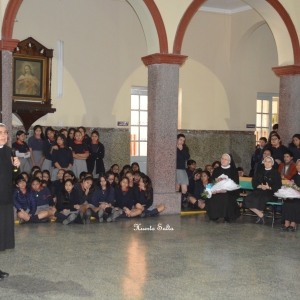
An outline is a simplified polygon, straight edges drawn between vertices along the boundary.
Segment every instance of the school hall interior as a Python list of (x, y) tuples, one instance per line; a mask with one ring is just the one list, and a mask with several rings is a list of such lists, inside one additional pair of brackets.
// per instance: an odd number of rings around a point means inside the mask
[[(176, 153), (176, 135), (184, 132), (193, 159), (202, 167), (220, 158), (223, 152), (231, 153), (237, 165), (249, 171), (250, 159), (259, 136), (268, 136), (274, 123), (280, 123), (279, 133), (284, 143), (289, 143), (294, 133), (298, 132), (300, 119), (300, 46), (299, 42), (300, 22), (300, 2), (296, 0), (40, 0), (0, 0), (0, 13), (2, 21), (1, 54), (1, 121), (8, 125), (12, 142), (16, 131), (25, 127), (16, 113), (12, 114), (13, 78), (12, 57), (19, 42), (31, 37), (49, 49), (53, 49), (51, 91), (51, 103), (56, 112), (47, 114), (33, 123), (29, 130), (30, 136), (34, 125), (52, 126), (56, 129), (83, 126), (90, 132), (95, 128), (100, 131), (100, 138), (106, 149), (105, 165), (107, 169), (112, 163), (126, 164), (137, 160), (152, 180), (154, 188), (154, 203), (165, 203), (165, 213), (157, 218), (124, 220), (107, 226), (63, 227), (54, 223), (24, 227), (16, 226), (16, 250), (1, 253), (1, 268), (11, 272), (9, 280), (0, 285), (0, 296), (9, 299), (156, 299), (218, 299), (262, 299), (299, 299), (297, 251), (299, 244), (297, 236), (279, 233), (275, 226), (256, 226), (244, 216), (235, 224), (210, 224), (204, 215), (180, 216), (181, 198), (175, 191)], [(135, 223), (140, 223), (146, 228), (153, 226), (156, 230), (134, 231)], [(157, 230), (160, 223), (175, 230)]]

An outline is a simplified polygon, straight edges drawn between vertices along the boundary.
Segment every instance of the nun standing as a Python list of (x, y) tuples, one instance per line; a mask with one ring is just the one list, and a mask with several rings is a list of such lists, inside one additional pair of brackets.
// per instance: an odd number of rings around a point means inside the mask
[[(221, 190), (214, 192), (211, 198), (206, 200), (206, 210), (210, 220), (216, 221), (220, 218), (224, 218), (224, 222), (230, 222), (235, 220), (240, 217), (240, 209), (237, 203), (237, 199), (239, 196), (240, 191), (236, 190), (232, 191)], [(221, 158), (221, 166), (217, 167), (213, 172), (212, 177), (212, 181), (216, 180), (222, 174), (226, 175), (237, 184), (239, 184), (239, 178), (237, 169), (231, 155), (224, 153)]]
[[(6, 125), (0, 122), (0, 166), (1, 164), (0, 173), (0, 196), (1, 194), (0, 203), (0, 251), (4, 251), (7, 249), (13, 249), (15, 245), (14, 234), (14, 217), (13, 208), (12, 185), (14, 171), (14, 167), (17, 168), (20, 166), (20, 162), (17, 157), (11, 158), (12, 149), (6, 145), (8, 136)], [(8, 273), (2, 272), (0, 269), (0, 281), (2, 281), (4, 277), (8, 277)]]
[(281, 174), (275, 169), (271, 167), (274, 165), (274, 159), (270, 156), (265, 157), (263, 163), (265, 167), (253, 176), (252, 180), (252, 184), (254, 191), (245, 198), (243, 205), (246, 209), (247, 207), (259, 217), (255, 223), (260, 224), (258, 223), (265, 224), (265, 215), (264, 211), (266, 206), (266, 203), (273, 200), (275, 201), (274, 194), (276, 192), (280, 189), (282, 184), (281, 179)]

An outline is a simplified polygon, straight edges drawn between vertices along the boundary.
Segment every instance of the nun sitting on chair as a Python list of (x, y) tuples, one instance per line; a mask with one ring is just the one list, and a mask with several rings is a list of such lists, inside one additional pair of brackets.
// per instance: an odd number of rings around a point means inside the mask
[(264, 168), (254, 175), (252, 179), (252, 184), (254, 191), (245, 198), (243, 205), (246, 209), (247, 207), (259, 217), (255, 223), (264, 225), (266, 221), (264, 212), (267, 202), (274, 200), (274, 194), (277, 190), (281, 188), (281, 174), (275, 169), (271, 167), (274, 165), (274, 160), (271, 156), (267, 156), (264, 160)]
[[(240, 211), (239, 207), (237, 203), (237, 199), (239, 196), (240, 190), (229, 191), (223, 190), (213, 192), (212, 197), (206, 200), (206, 210), (210, 220), (217, 222), (218, 218), (224, 218), (224, 222), (231, 222), (235, 220), (240, 217)], [(223, 174), (229, 176), (227, 177), (231, 179), (237, 184), (239, 184), (239, 178), (237, 169), (231, 155), (224, 153), (221, 158), (221, 166), (214, 169), (212, 176), (212, 181), (213, 181)]]

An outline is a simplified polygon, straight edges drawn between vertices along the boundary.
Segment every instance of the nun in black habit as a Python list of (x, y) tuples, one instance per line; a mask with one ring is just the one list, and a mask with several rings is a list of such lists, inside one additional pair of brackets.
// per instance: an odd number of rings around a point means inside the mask
[[(216, 221), (220, 218), (224, 218), (224, 222), (230, 222), (235, 220), (240, 217), (240, 209), (237, 203), (237, 198), (239, 197), (240, 189), (232, 191), (221, 190), (213, 193), (211, 198), (206, 200), (206, 210), (210, 220)], [(239, 179), (238, 172), (236, 168), (235, 164), (231, 155), (224, 153), (221, 158), (221, 166), (217, 167), (213, 172), (212, 177), (212, 182), (222, 174), (229, 176), (227, 177), (231, 179), (237, 184), (239, 184)]]
[[(282, 226), (282, 230), (286, 231), (290, 231), (294, 232), (296, 229), (296, 225), (300, 223), (300, 199), (298, 198), (295, 198), (291, 199), (285, 199), (284, 203), (282, 207), (282, 222), (285, 224)], [(300, 187), (300, 159), (298, 159), (296, 163), (296, 165), (297, 173), (290, 179), (294, 181), (294, 182), (297, 187)]]
[[(13, 192), (12, 180), (13, 182), (14, 167), (18, 168), (20, 165), (20, 160), (16, 157), (12, 158), (12, 149), (6, 145), (8, 136), (7, 127), (2, 123), (0, 123), (0, 184), (0, 239), (0, 251), (5, 251), (6, 249), (10, 249), (14, 248), (15, 244), (14, 237), (14, 225), (13, 202)], [(2, 272), (0, 269), (0, 282), (4, 277), (8, 276), (8, 273)]]
[(245, 198), (243, 205), (246, 209), (247, 207), (259, 217), (255, 223), (265, 224), (265, 215), (264, 211), (266, 206), (266, 203), (270, 201), (277, 201), (277, 198), (274, 197), (274, 193), (278, 191), (281, 187), (282, 183), (280, 174), (277, 170), (272, 167), (274, 164), (274, 159), (270, 156), (266, 156), (263, 162), (264, 164), (264, 169), (262, 169), (257, 173), (256, 173), (252, 179), (252, 184), (254, 191)]

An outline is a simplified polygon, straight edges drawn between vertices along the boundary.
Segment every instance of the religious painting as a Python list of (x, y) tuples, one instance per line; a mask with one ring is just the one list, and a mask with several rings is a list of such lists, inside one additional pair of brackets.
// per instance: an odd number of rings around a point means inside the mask
[(46, 58), (31, 58), (18, 56), (13, 58), (13, 99), (19, 99), (37, 101), (45, 101), (46, 68)]

